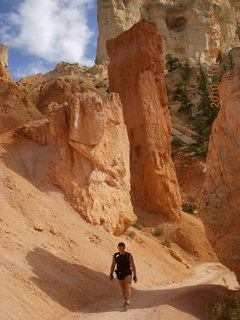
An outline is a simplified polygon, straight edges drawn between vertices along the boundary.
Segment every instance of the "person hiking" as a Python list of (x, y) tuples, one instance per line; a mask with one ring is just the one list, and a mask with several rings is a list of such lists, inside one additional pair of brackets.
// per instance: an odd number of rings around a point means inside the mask
[(128, 308), (130, 304), (131, 291), (132, 273), (133, 271), (133, 280), (135, 283), (137, 282), (136, 269), (133, 258), (132, 254), (129, 252), (125, 251), (125, 244), (124, 242), (120, 242), (119, 244), (118, 242), (118, 252), (114, 253), (110, 270), (110, 280), (114, 280), (113, 274), (116, 263), (117, 265), (117, 269), (115, 270), (119, 284), (122, 290), (122, 294), (125, 300), (123, 306), (124, 308)]

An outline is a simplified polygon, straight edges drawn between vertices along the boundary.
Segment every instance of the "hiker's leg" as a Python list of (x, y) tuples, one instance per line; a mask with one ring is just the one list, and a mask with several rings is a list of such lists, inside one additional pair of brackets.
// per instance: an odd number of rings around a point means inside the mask
[(125, 290), (125, 296), (126, 301), (129, 301), (131, 297), (131, 289), (132, 275), (128, 275), (124, 278)]
[(122, 290), (122, 294), (125, 300), (126, 300), (126, 296), (125, 292), (126, 290), (125, 289), (125, 285), (124, 280), (119, 280), (118, 278), (118, 281)]

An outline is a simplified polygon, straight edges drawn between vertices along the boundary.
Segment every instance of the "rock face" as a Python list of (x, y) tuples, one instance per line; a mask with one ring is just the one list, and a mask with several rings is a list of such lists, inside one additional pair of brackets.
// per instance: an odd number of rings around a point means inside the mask
[(54, 69), (46, 73), (41, 73), (23, 78), (17, 82), (12, 81), (7, 69), (8, 61), (8, 48), (4, 45), (0, 45), (0, 128), (0, 132), (3, 133), (12, 130), (21, 124), (46, 117), (48, 105), (53, 102), (60, 104), (66, 103), (70, 103), (72, 94), (78, 91), (79, 87), (93, 87), (98, 88), (101, 92), (105, 93), (108, 87), (107, 68), (101, 65), (97, 65), (91, 68), (78, 66), (80, 65), (63, 62), (58, 63)]
[[(26, 122), (26, 121), (30, 121), (34, 119), (39, 119), (43, 116), (36, 107), (36, 104), (32, 98), (30, 93), (25, 88), (21, 88), (18, 84), (5, 77), (0, 77), (0, 115), (1, 113), (0, 120), (0, 131), (3, 132), (14, 129), (18, 124), (22, 124)], [(34, 89), (32, 92), (34, 93)]]
[(239, 64), (240, 64), (240, 47), (235, 47), (231, 49), (223, 60), (222, 63), (223, 66), (228, 70), (232, 69)]
[(133, 203), (138, 207), (146, 210), (163, 214), (172, 220), (179, 220), (181, 201), (174, 166), (171, 157), (171, 140), (170, 117), (167, 105), (168, 102), (165, 83), (161, 41), (161, 37), (157, 33), (156, 25), (143, 19), (129, 30), (123, 33), (116, 38), (107, 42), (108, 53), (110, 57), (109, 74), (110, 91), (119, 93), (122, 101), (124, 113), (124, 118), (127, 126), (131, 149), (130, 157), (131, 171), (131, 186)]
[(206, 172), (205, 164), (202, 158), (198, 156), (194, 156), (190, 154), (184, 153), (183, 152), (179, 153), (176, 152), (176, 155), (173, 156), (174, 165), (175, 165), (178, 182), (180, 186), (180, 191), (183, 202), (186, 201), (188, 202), (199, 203), (201, 197), (201, 193), (204, 184)]
[[(106, 49), (106, 40), (114, 38), (122, 32), (128, 29), (142, 18), (145, 18), (157, 24), (158, 33), (163, 36), (163, 49), (164, 55), (168, 53), (185, 61), (186, 57), (193, 63), (200, 57), (203, 62), (212, 62), (209, 56), (209, 48), (215, 48), (216, 46), (223, 52), (228, 51), (233, 47), (239, 46), (240, 42), (240, 30), (239, 26), (240, 18), (240, 7), (237, 0), (171, 0), (98, 0), (98, 14), (99, 34), (97, 52), (97, 62), (103, 63), (109, 60)], [(220, 24), (221, 30), (220, 37), (220, 41), (214, 41), (210, 39), (209, 33), (211, 32), (209, 14), (216, 13), (221, 17)]]
[(235, 272), (238, 280), (240, 283), (240, 143), (240, 129), (239, 131), (240, 115), (239, 103), (240, 95), (240, 66), (233, 72), (229, 72), (224, 78), (220, 87), (220, 93), (221, 109), (213, 125), (209, 148), (209, 152), (207, 160), (207, 166), (206, 187), (201, 202), (200, 213), (202, 216), (205, 226), (207, 235), (221, 262)]
[(8, 71), (8, 47), (2, 44), (0, 44), (0, 78), (2, 78), (8, 80), (12, 80), (10, 75)]
[(59, 105), (55, 102), (50, 104), (48, 109), (49, 119), (41, 120), (21, 127), (16, 131), (42, 144), (51, 144), (56, 150), (56, 155), (50, 173), (52, 181), (63, 190), (76, 210), (90, 223), (102, 225), (104, 229), (117, 235), (121, 234), (126, 228), (133, 224), (135, 217), (130, 199), (129, 145), (126, 127), (123, 119), (121, 103), (118, 94), (110, 94), (107, 98), (95, 90), (82, 88), (80, 92), (73, 94), (70, 104)]

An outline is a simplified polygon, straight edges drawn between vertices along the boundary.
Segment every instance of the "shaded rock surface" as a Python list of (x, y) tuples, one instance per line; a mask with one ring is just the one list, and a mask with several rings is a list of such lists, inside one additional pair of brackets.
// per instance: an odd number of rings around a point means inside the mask
[(201, 202), (201, 215), (205, 225), (207, 235), (221, 262), (235, 272), (239, 282), (240, 280), (240, 184), (240, 129), (239, 131), (240, 115), (239, 103), (240, 95), (240, 66), (234, 71), (228, 72), (223, 79), (220, 86), (220, 94), (221, 108), (216, 119), (213, 124), (212, 134), (210, 139), (209, 152), (206, 165), (207, 172), (206, 175), (206, 187)]
[[(206, 174), (205, 161), (200, 157), (192, 154), (180, 152), (175, 151), (173, 157), (174, 164), (176, 168), (177, 179), (180, 186), (181, 196), (183, 201), (187, 201), (196, 203), (200, 202), (202, 191), (204, 187), (204, 183)], [(177, 150), (177, 147), (172, 150)]]
[(171, 157), (171, 140), (170, 117), (167, 105), (168, 101), (165, 82), (161, 38), (157, 33), (156, 25), (143, 19), (127, 31), (107, 43), (108, 52), (111, 60), (109, 67), (109, 83), (110, 91), (119, 93), (123, 105), (124, 117), (127, 126), (130, 143), (131, 190), (132, 190), (133, 203), (137, 206), (150, 211), (160, 213), (175, 221), (180, 218), (181, 206), (181, 200), (174, 166)]

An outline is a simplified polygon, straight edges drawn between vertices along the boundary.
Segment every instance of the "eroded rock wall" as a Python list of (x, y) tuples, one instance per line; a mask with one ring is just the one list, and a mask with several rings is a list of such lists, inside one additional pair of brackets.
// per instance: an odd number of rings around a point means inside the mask
[(206, 230), (207, 235), (221, 262), (235, 272), (240, 282), (240, 131), (239, 127), (240, 123), (240, 110), (239, 106), (240, 96), (240, 66), (234, 71), (228, 72), (225, 76), (220, 87), (220, 94), (221, 108), (216, 119), (213, 124), (209, 147), (209, 151), (206, 164), (207, 172), (205, 190), (201, 202), (200, 211)]
[[(128, 29), (142, 18), (144, 18), (157, 24), (158, 33), (163, 36), (163, 49), (164, 55), (168, 53), (185, 61), (187, 56), (191, 63), (196, 63), (199, 57), (204, 62), (212, 63), (209, 53), (209, 49), (217, 47), (223, 52), (228, 51), (232, 48), (240, 45), (240, 7), (237, 0), (166, 0), (98, 0), (98, 14), (99, 34), (97, 52), (97, 62), (102, 63), (109, 61), (105, 45), (107, 40), (114, 38), (122, 32)], [(220, 41), (212, 41), (209, 33), (211, 30), (209, 20), (209, 13), (216, 13), (221, 17), (220, 22), (221, 31), (220, 36)]]
[(163, 214), (172, 220), (176, 220), (180, 218), (181, 206), (181, 202), (178, 183), (176, 177), (175, 169), (171, 157), (171, 138), (170, 117), (167, 105), (168, 101), (165, 82), (161, 38), (157, 33), (157, 29), (155, 24), (143, 19), (127, 31), (123, 33), (116, 38), (108, 41), (107, 46), (110, 58), (109, 75), (110, 91), (119, 93), (123, 105), (124, 117), (127, 126), (130, 143), (131, 185), (133, 203), (138, 207), (146, 210)]
[(118, 235), (133, 223), (136, 217), (134, 213), (130, 199), (129, 145), (126, 127), (123, 119), (121, 103), (118, 94), (110, 94), (107, 98), (93, 89), (83, 89), (72, 95), (70, 104), (59, 105), (55, 102), (48, 105), (49, 116), (48, 120), (42, 120), (35, 125), (33, 123), (18, 129), (18, 132), (40, 143), (53, 145), (56, 149), (56, 155), (50, 171), (51, 179), (55, 185), (61, 187), (76, 210), (89, 222), (96, 225), (101, 225), (108, 231)]

